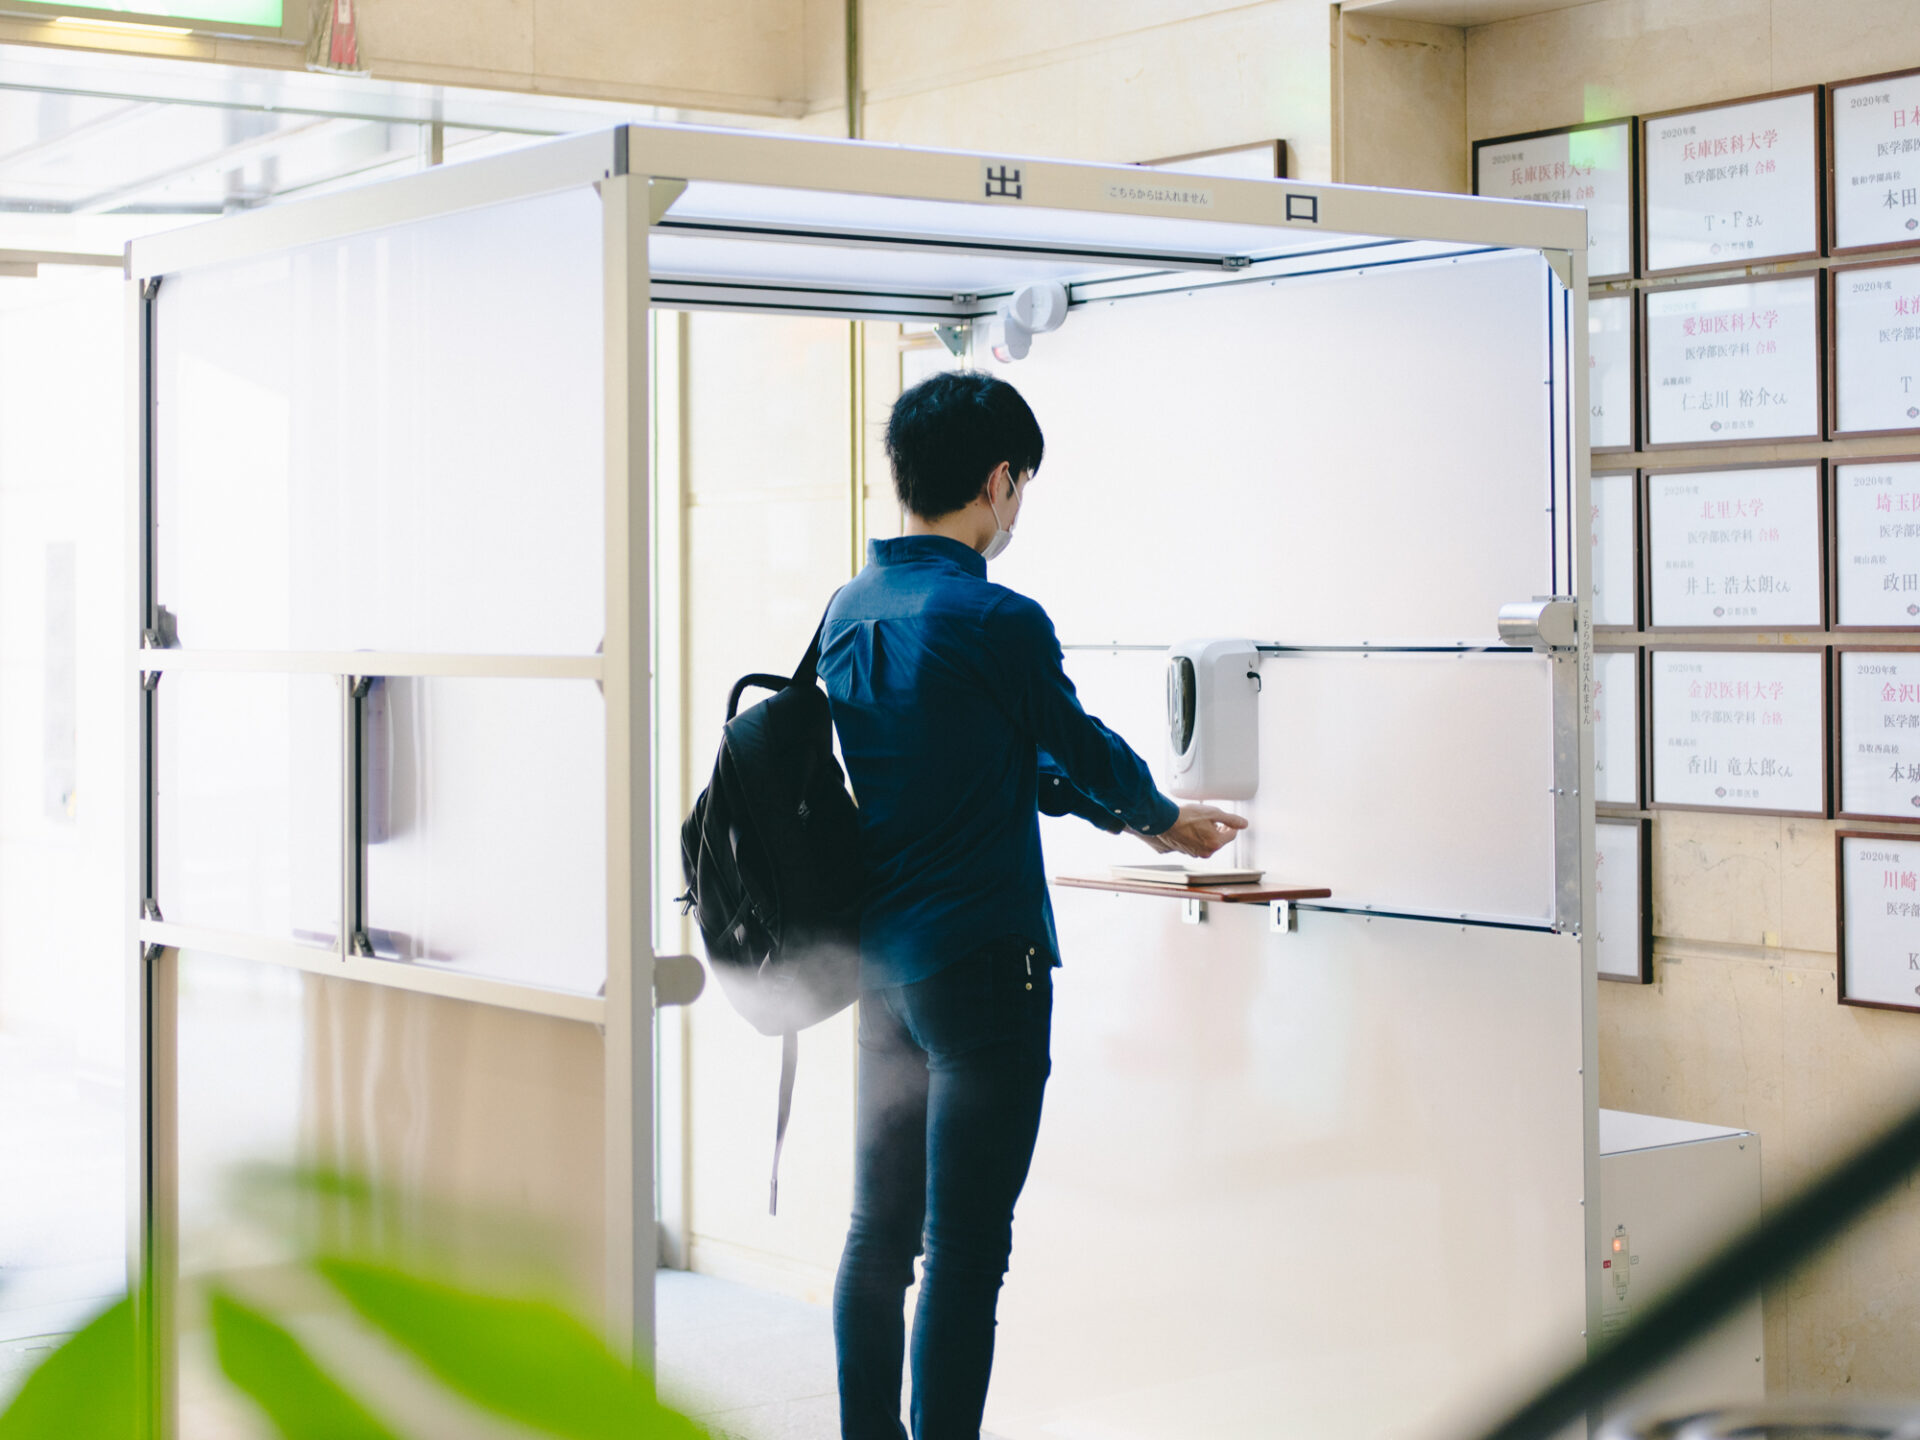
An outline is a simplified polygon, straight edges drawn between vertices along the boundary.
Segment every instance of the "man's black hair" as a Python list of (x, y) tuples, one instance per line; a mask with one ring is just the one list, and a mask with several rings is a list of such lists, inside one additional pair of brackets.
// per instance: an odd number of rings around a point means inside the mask
[(931, 520), (971, 504), (995, 466), (1005, 460), (1014, 479), (1039, 468), (1044, 448), (1043, 434), (1030, 408), (1014, 387), (1002, 380), (975, 370), (937, 373), (904, 392), (894, 404), (887, 429), (886, 445), (899, 498), (908, 511)]

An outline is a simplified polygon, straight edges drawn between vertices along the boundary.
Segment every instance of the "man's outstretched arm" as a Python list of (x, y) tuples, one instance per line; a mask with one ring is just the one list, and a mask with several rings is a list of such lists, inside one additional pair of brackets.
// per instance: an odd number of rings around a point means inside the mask
[[(1147, 764), (1125, 741), (1084, 710), (1063, 667), (1063, 654), (1050, 620), (1035, 602), (1010, 594), (990, 616), (994, 654), (1000, 659), (1017, 718), (1035, 738), (1052, 770), (1041, 769), (1042, 808), (1049, 813), (1079, 813), (1107, 830), (1130, 829), (1155, 848), (1200, 857), (1211, 856), (1248, 823), (1243, 818), (1212, 806), (1176, 803), (1158, 790)], [(1064, 810), (1047, 810), (1048, 792), (1072, 789), (1092, 805), (1083, 808), (1063, 795)]]

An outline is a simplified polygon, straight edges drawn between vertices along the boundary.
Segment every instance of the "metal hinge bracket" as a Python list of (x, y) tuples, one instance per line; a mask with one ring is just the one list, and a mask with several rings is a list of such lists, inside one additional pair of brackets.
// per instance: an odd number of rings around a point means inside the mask
[(178, 633), (176, 617), (164, 606), (156, 606), (155, 623), (142, 631), (141, 646), (147, 649), (170, 649), (178, 647)]

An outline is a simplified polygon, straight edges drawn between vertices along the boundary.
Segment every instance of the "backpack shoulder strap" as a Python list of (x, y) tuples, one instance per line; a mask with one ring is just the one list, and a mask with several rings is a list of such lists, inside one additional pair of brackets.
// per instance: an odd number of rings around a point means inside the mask
[(782, 1063), (780, 1076), (776, 1134), (771, 1177), (769, 1215), (777, 1215), (779, 1172), (780, 1162), (790, 1118), (798, 1057), (797, 1032), (790, 1030), (782, 1034)]
[(812, 685), (816, 678), (817, 666), (824, 634), (824, 627), (833, 602), (844, 587), (836, 588), (809, 644), (807, 651), (791, 679), (793, 685)]

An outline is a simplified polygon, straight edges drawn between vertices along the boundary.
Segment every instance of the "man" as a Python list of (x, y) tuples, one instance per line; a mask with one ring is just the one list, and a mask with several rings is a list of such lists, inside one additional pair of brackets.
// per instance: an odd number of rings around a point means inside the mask
[(991, 1368), (997, 1298), (1010, 1255), (1012, 1211), (1029, 1169), (1048, 1072), (1055, 936), (1042, 864), (1038, 812), (1081, 815), (1110, 832), (1131, 831), (1158, 850), (1210, 856), (1247, 822), (1208, 805), (1177, 805), (1156, 789), (1145, 761), (1079, 706), (1051, 623), (1038, 603), (986, 580), (986, 562), (1006, 548), (1044, 445), (1034, 414), (1011, 385), (976, 371), (938, 374), (901, 395), (891, 413), (886, 442), (908, 534), (871, 544), (868, 564), (829, 607), (819, 665), (860, 815), (868, 888), (862, 907), (859, 1095), (854, 1210), (835, 1290), (835, 1323), (843, 1440), (899, 1440), (905, 1294), (925, 1235), (926, 1260), (913, 1331), (911, 1413), (915, 1440), (977, 1440)]

